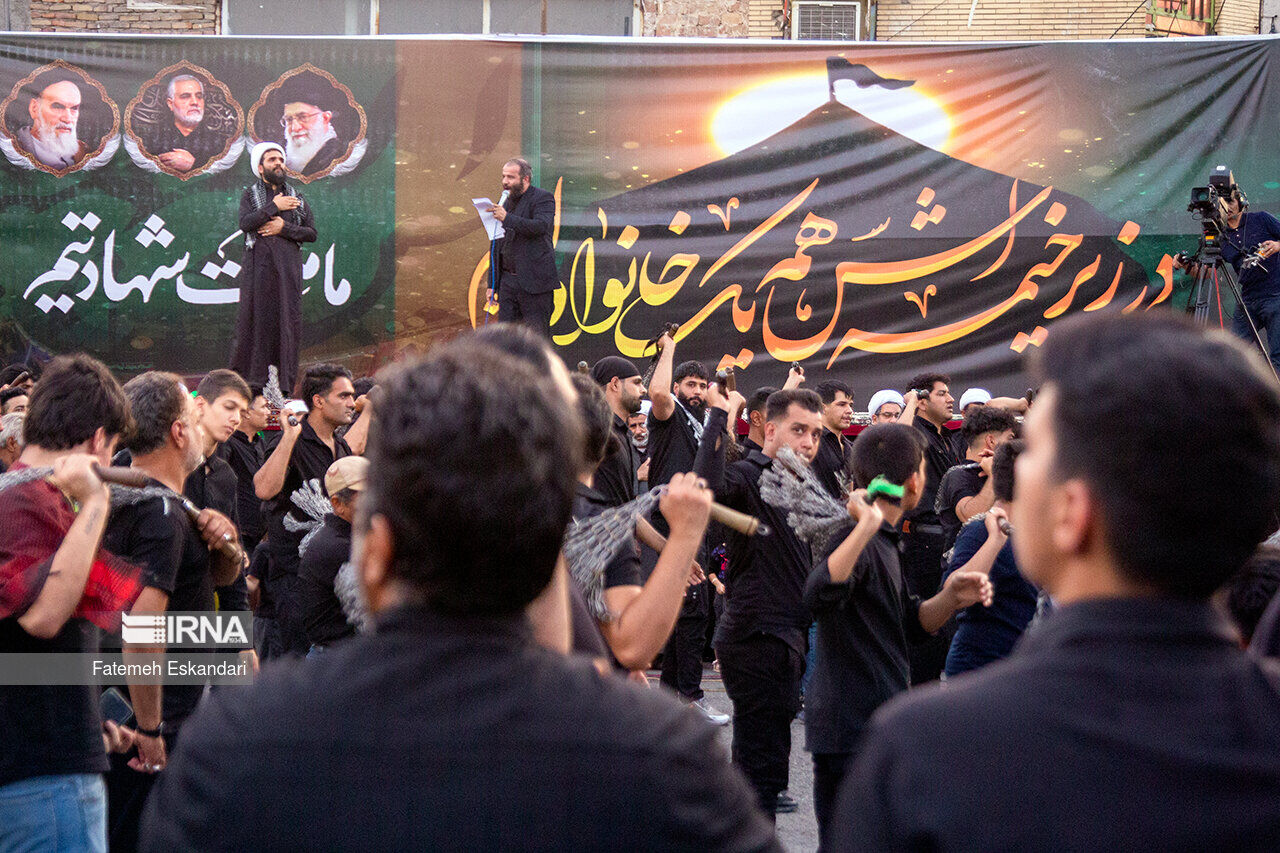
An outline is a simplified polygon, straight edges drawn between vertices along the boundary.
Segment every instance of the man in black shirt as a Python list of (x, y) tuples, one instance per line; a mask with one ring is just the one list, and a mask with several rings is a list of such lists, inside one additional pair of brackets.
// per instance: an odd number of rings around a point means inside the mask
[[(925, 484), (917, 507), (904, 515), (902, 525), (903, 539), (902, 566), (910, 592), (922, 599), (932, 597), (940, 588), (945, 540), (945, 533), (935, 507), (939, 485), (946, 472), (961, 461), (956, 456), (945, 425), (952, 418), (954, 399), (949, 391), (950, 377), (944, 374), (921, 374), (910, 381), (901, 421), (918, 429), (925, 441)], [(912, 685), (937, 680), (943, 668), (950, 640), (950, 632), (945, 630), (911, 647)]]
[[(806, 745), (814, 761), (814, 807), (821, 835), (826, 836), (836, 796), (864, 728), (879, 705), (909, 688), (907, 639), (923, 637), (941, 627), (955, 611), (980, 601), (991, 604), (991, 584), (982, 573), (954, 572), (938, 594), (923, 602), (905, 588), (899, 561), (897, 522), (918, 501), (924, 482), (922, 444), (916, 432), (903, 424), (869, 426), (853, 443), (851, 464), (858, 489), (846, 502), (853, 523), (833, 535), (806, 582), (803, 598), (816, 617), (819, 652), (815, 671), (806, 692)], [(866, 487), (879, 476), (901, 489), (901, 498), (880, 494), (868, 504)]]
[(229, 134), (217, 134), (205, 123), (206, 105), (203, 82), (191, 74), (180, 74), (170, 79), (166, 88), (167, 113), (162, 113), (155, 127), (146, 136), (144, 143), (147, 152), (157, 157), (163, 166), (177, 173), (186, 173), (205, 167), (212, 158), (220, 154), (229, 147)]
[(290, 498), (310, 480), (321, 480), (333, 461), (353, 453), (346, 440), (335, 435), (336, 428), (352, 422), (355, 409), (355, 396), (350, 371), (336, 364), (317, 364), (306, 369), (300, 383), (303, 400), (311, 409), (297, 426), (290, 425), (287, 418), (281, 417), (282, 439), (254, 477), (255, 493), (265, 504), (271, 561), (267, 586), (280, 630), (282, 646), (287, 654), (305, 655), (310, 646), (303, 626), (298, 593), (299, 544), (303, 534), (288, 528), (284, 520), (290, 516), (297, 524), (309, 520)]
[(342, 565), (351, 559), (352, 527), (357, 498), (364, 487), (369, 463), (365, 457), (349, 456), (335, 461), (325, 473), (324, 483), (332, 508), (302, 554), (299, 571), (299, 595), (303, 623), (310, 646), (309, 657), (323, 653), (329, 645), (355, 634), (354, 627), (348, 622), (335, 592), (335, 580)]
[[(701, 545), (706, 524), (691, 524), (681, 507), (688, 496), (692, 478), (689, 474), (675, 474), (658, 504), (670, 531), (647, 580), (642, 575), (642, 566), (634, 538), (625, 544), (599, 577), (588, 578), (571, 566), (576, 584), (584, 594), (585, 601), (594, 602), (594, 616), (615, 660), (627, 671), (643, 673), (672, 635), (690, 579), (690, 568)], [(574, 520), (583, 523), (610, 509), (608, 501), (594, 488), (593, 475), (610, 438), (610, 424), (617, 420), (599, 387), (587, 377), (576, 375), (571, 378), (578, 393), (577, 406), (584, 428), (583, 468), (574, 503)]]
[[(115, 628), (120, 611), (139, 590), (138, 572), (99, 547), (110, 508), (108, 491), (91, 466), (108, 464), (119, 437), (130, 429), (129, 404), (107, 367), (85, 355), (54, 358), (32, 394), (25, 424), (27, 443), (15, 469), (53, 467), (53, 476), (0, 490), (0, 653), (96, 653), (99, 649), (100, 628)], [(67, 849), (104, 850), (106, 798), (102, 775), (109, 767), (103, 727), (119, 732), (112, 723), (105, 725), (99, 707), (99, 689), (88, 684), (71, 685), (7, 685), (0, 688), (0, 729), (7, 733), (0, 754), (0, 849), (59, 853)], [(116, 571), (132, 580), (118, 589), (118, 599), (86, 599), (87, 587), (107, 589), (101, 582)], [(128, 743), (115, 741), (114, 748), (128, 748)]]
[[(143, 569), (144, 588), (129, 610), (136, 615), (181, 611), (211, 611), (215, 608), (214, 587), (228, 585), (241, 570), (243, 551), (232, 557), (209, 549), (223, 540), (238, 541), (233, 523), (215, 509), (205, 508), (194, 525), (174, 499), (158, 496), (114, 507), (103, 542), (111, 551)], [(204, 686), (145, 684), (130, 678), (129, 693), (137, 724), (137, 758), (114, 757), (107, 779), (111, 847), (123, 850), (136, 848), (140, 813), (156, 772), (164, 768), (183, 724), (200, 699)], [(147, 475), (151, 486), (179, 493), (190, 474), (202, 464), (205, 440), (196, 404), (177, 375), (154, 371), (139, 375), (124, 386), (136, 425), (127, 445), (134, 467)], [(160, 653), (164, 647), (130, 647), (124, 650), (126, 662), (134, 652)]]
[[(587, 662), (536, 646), (523, 611), (551, 580), (574, 496), (582, 433), (572, 410), (542, 372), (471, 339), (449, 343), (384, 380), (379, 419), (372, 425), (370, 474), (357, 518), (359, 579), (374, 615), (375, 630), (346, 641), (304, 667), (276, 667), (247, 690), (214, 694), (189, 725), (181, 748), (147, 807), (147, 850), (163, 851), (199, 848), (403, 849), (692, 850), (781, 850), (708, 726), (666, 696), (602, 676)], [(711, 495), (701, 488), (689, 519), (705, 523)], [(327, 794), (337, 786), (346, 792), (339, 809)], [(263, 767), (272, 768), (271, 784), (261, 784)]]
[[(226, 516), (240, 530), (238, 486), (236, 474), (220, 451), (238, 430), (243, 414), (249, 405), (250, 388), (234, 371), (218, 369), (209, 372), (198, 384), (195, 398), (197, 415), (204, 437), (204, 461), (187, 478), (183, 492), (197, 507), (214, 509)], [(249, 608), (247, 583), (243, 570), (229, 586), (215, 588), (218, 610), (246, 612)]]
[(615, 439), (608, 448), (604, 459), (595, 473), (594, 488), (607, 499), (611, 506), (618, 506), (634, 499), (638, 493), (637, 467), (629, 438), (628, 419), (640, 411), (644, 389), (641, 375), (632, 362), (619, 356), (608, 356), (598, 361), (591, 370), (591, 378), (602, 388), (612, 413), (611, 431)]
[(1280, 494), (1280, 397), (1265, 365), (1240, 344), (1166, 315), (1081, 315), (1059, 323), (1032, 361), (1032, 374), (1044, 383), (1024, 425), (1026, 448), (1016, 462), (1017, 491), (1011, 519), (1018, 562), (1026, 577), (1054, 598), (1055, 610), (1004, 659), (949, 682), (944, 691), (916, 691), (894, 700), (877, 713), (844, 788), (829, 838), (832, 850), (1275, 850), (1280, 831), (1280, 670), (1243, 652), (1209, 597), (1242, 565), (1270, 529)]
[(709, 391), (712, 407), (694, 469), (707, 480), (720, 503), (758, 518), (772, 530), (768, 536), (750, 536), (731, 532), (727, 539), (728, 566), (724, 615), (716, 629), (714, 641), (724, 683), (734, 708), (733, 759), (750, 780), (763, 810), (774, 815), (778, 793), (787, 788), (791, 740), (789, 727), (799, 709), (799, 695), (810, 616), (802, 601), (802, 590), (811, 565), (810, 547), (795, 535), (783, 512), (761, 500), (758, 482), (780, 447), (789, 447), (805, 460), (813, 460), (822, 432), (820, 398), (811, 391), (796, 389), (776, 392), (767, 401), (764, 451), (751, 451), (745, 458), (726, 466), (724, 427), (730, 405), (715, 385)]
[[(651, 404), (649, 423), (649, 445), (650, 461), (648, 480), (650, 490), (668, 482), (676, 474), (692, 471), (699, 442), (703, 435), (709, 372), (702, 363), (687, 360), (673, 369), (676, 344), (668, 333), (659, 339), (660, 355), (648, 388)], [(663, 654), (663, 681), (686, 701), (697, 705), (714, 724), (728, 724), (728, 716), (706, 704), (701, 684), (703, 663), (702, 659), (711, 612), (712, 588), (704, 582), (688, 586), (682, 612)], [(655, 512), (651, 519), (654, 527), (664, 536), (667, 532), (667, 522), (660, 512)], [(697, 558), (701, 566), (709, 564), (709, 549), (704, 541)], [(728, 427), (721, 422), (718, 433), (724, 434)]]
[(745, 456), (752, 451), (758, 451), (762, 450), (766, 420), (766, 404), (769, 397), (779, 389), (771, 386), (764, 386), (756, 390), (747, 401), (745, 408), (745, 417), (748, 423), (748, 432), (746, 436), (741, 442)]
[(254, 477), (265, 461), (263, 430), (268, 426), (269, 407), (260, 385), (249, 385), (251, 402), (242, 414), (240, 422), (227, 441), (220, 445), (218, 452), (231, 467), (237, 479), (237, 517), (239, 530), (247, 551), (251, 553), (265, 533), (261, 502), (254, 490)]
[(831, 496), (842, 501), (847, 498), (847, 483), (849, 475), (849, 443), (843, 435), (852, 423), (853, 415), (853, 389), (844, 381), (831, 379), (820, 382), (815, 389), (823, 403), (822, 419), (824, 428), (817, 452), (812, 464), (813, 470), (819, 481)]
[(991, 471), (992, 461), (996, 447), (1015, 437), (1017, 421), (1012, 412), (996, 406), (978, 405), (969, 408), (959, 433), (966, 450), (964, 462), (949, 469), (941, 479), (935, 499), (935, 509), (944, 531), (944, 552), (951, 549), (962, 525), (973, 517), (987, 511), (995, 501)]

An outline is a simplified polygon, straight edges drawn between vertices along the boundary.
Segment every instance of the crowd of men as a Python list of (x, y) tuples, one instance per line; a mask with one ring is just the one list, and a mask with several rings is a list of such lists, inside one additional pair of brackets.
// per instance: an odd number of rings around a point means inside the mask
[[(854, 428), (855, 390), (837, 378), (810, 384), (797, 366), (783, 387), (734, 392), (664, 334), (648, 383), (634, 363), (614, 355), (572, 375), (544, 337), (522, 325), (494, 324), (368, 379), (331, 363), (305, 367), (293, 390), (302, 407), (272, 412), (262, 390), (229, 369), (209, 372), (192, 389), (176, 374), (150, 370), (123, 383), (87, 354), (0, 370), (0, 518), (0, 654), (120, 650), (120, 613), (253, 610), (257, 683), (241, 687), (145, 683), (0, 686), (0, 850), (348, 849), (780, 850), (771, 818), (787, 806), (792, 722), (802, 712), (821, 841), (828, 850), (1088, 849), (1265, 850), (1280, 845), (1280, 664), (1280, 549), (1262, 542), (1280, 527), (1280, 388), (1240, 344), (1167, 317), (1089, 317), (1060, 323), (1028, 365), (1040, 391), (1013, 399), (970, 388), (955, 409), (950, 377), (932, 372), (867, 399), (868, 426)], [(797, 463), (820, 500), (844, 509), (817, 537), (764, 484)], [(113, 462), (144, 474), (148, 498), (119, 501), (98, 474)], [(714, 655), (732, 708), (707, 705), (701, 683), (707, 654)], [(754, 535), (712, 520), (714, 502), (767, 525)], [(126, 725), (101, 710), (111, 692), (131, 710)], [(716, 726), (733, 721), (730, 757), (717, 745)], [(170, 495), (187, 497), (199, 514), (175, 511)], [(661, 657), (661, 689), (644, 677)]]

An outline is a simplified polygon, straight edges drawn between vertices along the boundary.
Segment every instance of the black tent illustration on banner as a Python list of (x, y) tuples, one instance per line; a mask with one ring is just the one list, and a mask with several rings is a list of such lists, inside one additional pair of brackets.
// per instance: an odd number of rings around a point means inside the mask
[[(971, 383), (1011, 383), (1021, 372), (1021, 351), (1041, 343), (1054, 318), (1083, 310), (1137, 310), (1168, 298), (1167, 290), (1123, 250), (1139, 229), (1104, 215), (1080, 197), (984, 169), (921, 144), (831, 100), (778, 133), (744, 150), (677, 176), (599, 202), (608, 226), (605, 236), (597, 207), (565, 212), (560, 236), (561, 280), (570, 288), (568, 303), (553, 329), (575, 358), (592, 359), (617, 350), (619, 342), (646, 340), (666, 321), (687, 325), (679, 356), (716, 364), (738, 356), (758, 362), (752, 379), (781, 381), (788, 366), (768, 359), (799, 360), (818, 377), (829, 364), (861, 388), (902, 387), (913, 371), (947, 368)], [(584, 258), (573, 254), (590, 237), (595, 265), (593, 294), (588, 306)], [(697, 258), (678, 289), (669, 283)]]

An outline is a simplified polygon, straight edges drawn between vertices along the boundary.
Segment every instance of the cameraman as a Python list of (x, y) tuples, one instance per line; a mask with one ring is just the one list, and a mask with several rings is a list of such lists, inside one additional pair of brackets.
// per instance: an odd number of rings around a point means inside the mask
[[(1243, 309), (1247, 310), (1259, 332), (1266, 329), (1268, 356), (1272, 364), (1280, 370), (1280, 258), (1273, 257), (1280, 251), (1280, 220), (1265, 211), (1247, 212), (1248, 200), (1235, 182), (1224, 188), (1223, 197), (1226, 228), (1222, 231), (1221, 252), (1223, 260), (1231, 265), (1238, 275), (1243, 302), (1232, 319), (1232, 332), (1246, 341), (1254, 341), (1253, 333)], [(1190, 276), (1197, 276), (1200, 266), (1193, 261), (1185, 264), (1180, 258), (1174, 258), (1175, 269), (1185, 269)], [(1254, 251), (1265, 260), (1247, 267), (1243, 266), (1244, 258)]]

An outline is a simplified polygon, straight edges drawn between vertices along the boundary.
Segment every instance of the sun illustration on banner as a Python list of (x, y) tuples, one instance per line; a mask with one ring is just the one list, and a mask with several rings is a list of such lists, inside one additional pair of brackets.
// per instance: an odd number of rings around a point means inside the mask
[[(822, 73), (809, 73), (778, 78), (753, 85), (734, 95), (717, 109), (711, 120), (710, 131), (714, 142), (725, 155), (730, 155), (756, 144), (797, 121), (828, 100), (828, 76)], [(900, 134), (938, 151), (944, 151), (952, 132), (951, 118), (939, 103), (914, 87), (893, 89), (871, 86), (862, 89), (850, 80), (838, 80), (835, 86), (836, 100), (876, 122)]]

